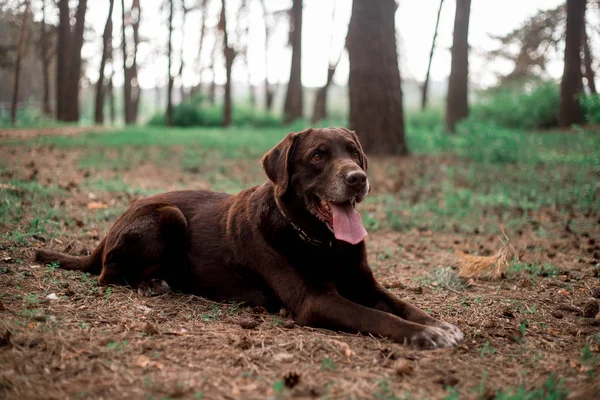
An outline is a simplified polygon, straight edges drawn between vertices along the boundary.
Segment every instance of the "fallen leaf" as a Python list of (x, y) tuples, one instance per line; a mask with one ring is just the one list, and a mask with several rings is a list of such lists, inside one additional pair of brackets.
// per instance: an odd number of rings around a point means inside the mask
[(289, 360), (293, 358), (293, 355), (288, 353), (278, 353), (273, 356), (273, 360), (276, 361), (280, 361)]
[(150, 360), (147, 356), (143, 355), (140, 355), (137, 360), (136, 363), (137, 366), (141, 368), (145, 368), (150, 364)]
[(104, 203), (100, 202), (91, 202), (87, 204), (87, 209), (91, 210), (100, 209), (104, 209), (108, 208), (108, 205)]
[(566, 289), (560, 289), (558, 292), (559, 295), (568, 296), (570, 295), (570, 291), (569, 293)]

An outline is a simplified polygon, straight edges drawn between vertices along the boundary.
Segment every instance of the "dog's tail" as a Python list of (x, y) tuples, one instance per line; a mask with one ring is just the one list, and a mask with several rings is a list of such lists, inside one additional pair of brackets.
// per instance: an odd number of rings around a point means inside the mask
[(90, 256), (72, 256), (52, 251), (39, 249), (35, 253), (35, 258), (37, 262), (44, 264), (55, 262), (59, 263), (61, 268), (69, 270), (77, 270), (97, 274), (101, 273), (102, 265), (102, 257), (105, 245), (106, 238), (104, 238)]

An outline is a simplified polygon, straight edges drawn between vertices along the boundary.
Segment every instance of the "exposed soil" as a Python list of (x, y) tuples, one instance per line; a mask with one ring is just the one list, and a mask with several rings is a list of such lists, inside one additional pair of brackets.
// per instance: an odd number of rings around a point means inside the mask
[[(278, 316), (234, 305), (219, 304), (191, 295), (171, 292), (153, 298), (142, 297), (133, 289), (120, 286), (98, 287), (93, 276), (36, 265), (32, 258), (35, 246), (83, 254), (93, 249), (120, 211), (139, 195), (105, 192), (85, 187), (91, 176), (111, 179), (118, 176), (124, 183), (147, 190), (214, 187), (204, 172), (186, 172), (177, 165), (157, 166), (148, 162), (130, 170), (82, 170), (78, 165), (79, 150), (49, 147), (25, 148), (3, 148), (0, 142), (0, 158), (7, 161), (0, 183), (15, 179), (27, 179), (66, 189), (54, 200), (73, 223), (64, 224), (59, 217), (48, 229), (60, 235), (34, 235), (23, 246), (2, 237), (0, 243), (0, 398), (202, 398), (209, 399), (290, 398), (443, 398), (454, 387), (463, 398), (492, 398), (500, 390), (521, 386), (527, 389), (541, 388), (551, 375), (563, 379), (562, 385), (573, 399), (597, 399), (600, 392), (599, 368), (600, 322), (597, 305), (600, 300), (600, 228), (598, 211), (581, 214), (545, 209), (534, 213), (536, 223), (517, 232), (507, 231), (523, 263), (555, 266), (552, 274), (520, 272), (498, 280), (453, 278), (456, 287), (435, 279), (434, 272), (442, 267), (456, 267), (455, 250), (488, 256), (500, 248), (503, 236), (478, 232), (436, 232), (415, 228), (401, 233), (383, 225), (367, 237), (370, 262), (378, 278), (394, 293), (462, 329), (466, 338), (458, 348), (429, 351), (412, 350), (385, 339), (296, 326), (283, 309)], [(444, 160), (440, 158), (416, 157), (403, 159), (371, 157), (373, 195), (402, 191), (427, 196), (411, 177)], [(246, 186), (263, 179), (258, 160), (222, 161), (223, 179), (233, 176)], [(365, 204), (377, 219), (385, 219), (385, 212), (378, 204)], [(17, 227), (0, 227), (2, 235)], [(497, 222), (497, 215), (491, 212), (486, 218)], [(574, 221), (586, 231), (570, 228)], [(102, 206), (88, 208), (91, 202)], [(7, 186), (0, 190), (17, 190)], [(26, 200), (23, 212), (28, 213)]]

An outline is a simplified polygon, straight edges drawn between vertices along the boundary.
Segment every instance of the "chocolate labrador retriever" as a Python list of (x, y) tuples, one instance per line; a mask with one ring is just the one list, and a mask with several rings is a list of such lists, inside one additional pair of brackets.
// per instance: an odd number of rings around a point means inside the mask
[(233, 301), (274, 310), (285, 306), (298, 324), (388, 337), (398, 342), (422, 348), (449, 347), (464, 337), (458, 327), (433, 318), (416, 307), (392, 295), (375, 280), (368, 264), (364, 238), (368, 235), (354, 206), (363, 200), (371, 188), (366, 174), (367, 160), (355, 133), (343, 128), (307, 129), (289, 134), (263, 157), (262, 164), (269, 181), (234, 195), (204, 191), (177, 191), (154, 196), (134, 202), (116, 222), (92, 254), (85, 257), (74, 257), (44, 250), (37, 250), (36, 259), (44, 263), (58, 261), (63, 268), (99, 273), (99, 284), (126, 283), (136, 287), (152, 280), (165, 281), (171, 286), (218, 301)]

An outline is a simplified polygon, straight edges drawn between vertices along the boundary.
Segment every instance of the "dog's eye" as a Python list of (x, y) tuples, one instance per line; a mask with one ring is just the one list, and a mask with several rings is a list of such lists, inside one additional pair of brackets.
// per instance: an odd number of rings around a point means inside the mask
[(319, 162), (322, 158), (321, 154), (318, 152), (314, 152), (311, 156), (310, 160), (312, 161), (310, 162)]
[(353, 150), (352, 157), (357, 160), (361, 159), (360, 158), (360, 154), (359, 151), (355, 150), (354, 152)]

